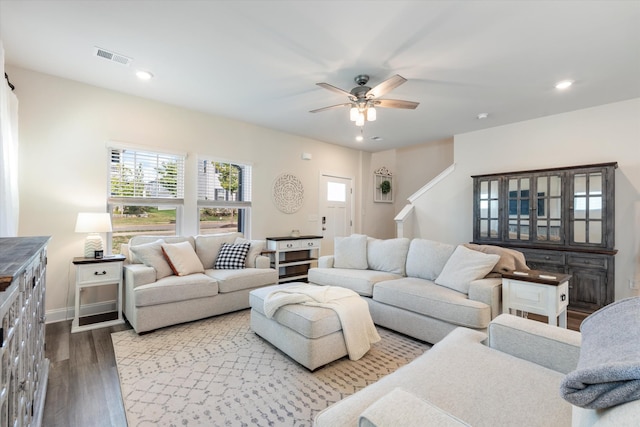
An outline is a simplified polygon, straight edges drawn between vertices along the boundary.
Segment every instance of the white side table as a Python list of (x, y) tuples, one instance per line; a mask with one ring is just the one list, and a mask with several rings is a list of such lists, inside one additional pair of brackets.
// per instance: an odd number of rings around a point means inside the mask
[(559, 326), (563, 328), (567, 328), (567, 310), (569, 297), (568, 284), (571, 275), (533, 270), (519, 272), (515, 271), (503, 273), (502, 284), (503, 306), (503, 313), (509, 313), (513, 310), (547, 316), (549, 325)]
[(271, 267), (278, 271), (278, 283), (282, 283), (296, 281), (307, 281), (309, 268), (317, 264), (321, 244), (322, 236), (310, 235), (294, 237), (289, 236), (283, 237), (266, 237), (267, 249), (271, 258)]
[[(100, 259), (78, 257), (73, 259), (76, 271), (75, 308), (71, 331), (73, 333), (125, 323), (122, 313), (122, 286), (123, 264), (125, 257), (121, 255), (113, 255), (109, 257)], [(103, 321), (80, 325), (81, 314), (81, 292), (87, 288), (101, 286), (117, 286), (117, 291), (116, 304), (117, 318), (113, 320)]]

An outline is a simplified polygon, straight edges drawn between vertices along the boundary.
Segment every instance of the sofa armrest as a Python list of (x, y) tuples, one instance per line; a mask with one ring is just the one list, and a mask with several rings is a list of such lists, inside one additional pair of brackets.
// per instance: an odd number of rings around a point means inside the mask
[(501, 278), (487, 278), (476, 280), (471, 282), (468, 294), (469, 299), (476, 301), (482, 302), (490, 306), (491, 310), (491, 319), (494, 319), (501, 314), (502, 290), (502, 282)]
[(262, 268), (260, 269), (270, 268), (270, 259), (268, 256), (260, 255), (256, 257), (255, 262), (255, 268)]
[(332, 255), (329, 255), (325, 256), (321, 256), (318, 260), (318, 268), (333, 268), (334, 264), (334, 256)]
[(139, 286), (152, 283), (156, 281), (156, 271), (153, 267), (149, 267), (143, 264), (124, 264), (124, 281), (126, 285), (135, 288)]
[(567, 374), (576, 368), (580, 354), (581, 334), (578, 332), (519, 317), (509, 314), (502, 314), (490, 323), (488, 329), (488, 343), (489, 347), (562, 373)]
[(125, 256), (124, 264), (129, 264), (130, 262), (131, 257), (128, 243), (122, 243), (120, 247), (120, 254), (124, 256)]
[(448, 427), (463, 427), (468, 425), (456, 417), (432, 404), (430, 402), (400, 388), (395, 388), (368, 407), (360, 416), (358, 422), (358, 427), (380, 427), (389, 426), (420, 427), (429, 425), (433, 426)]

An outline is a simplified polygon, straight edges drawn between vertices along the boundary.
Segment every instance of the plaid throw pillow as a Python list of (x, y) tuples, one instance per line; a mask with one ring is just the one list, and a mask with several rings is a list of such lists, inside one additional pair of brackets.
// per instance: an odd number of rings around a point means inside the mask
[(223, 243), (216, 260), (214, 267), (216, 269), (241, 269), (245, 268), (245, 259), (250, 248), (250, 243), (235, 244)]

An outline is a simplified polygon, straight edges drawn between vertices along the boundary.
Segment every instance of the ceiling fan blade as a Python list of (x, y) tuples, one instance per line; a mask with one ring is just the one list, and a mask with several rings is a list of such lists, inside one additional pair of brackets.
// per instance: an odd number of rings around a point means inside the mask
[(349, 107), (353, 104), (351, 103), (342, 103), (344, 104), (339, 104), (331, 106), (321, 108), (309, 111), (312, 113), (315, 113), (324, 111), (337, 108), (345, 107)]
[(327, 83), (315, 83), (319, 86), (329, 90), (332, 91), (339, 93), (339, 94), (348, 96), (349, 98), (353, 98), (353, 96), (351, 93), (339, 88)]
[(396, 74), (396, 75), (384, 81), (371, 89), (367, 92), (366, 96), (369, 97), (377, 98), (382, 96), (397, 87), (406, 82), (407, 80), (401, 76)]
[(416, 109), (419, 104), (418, 102), (408, 101), (403, 100), (385, 99), (380, 100), (375, 100), (374, 103), (376, 107), (391, 108), (412, 109)]

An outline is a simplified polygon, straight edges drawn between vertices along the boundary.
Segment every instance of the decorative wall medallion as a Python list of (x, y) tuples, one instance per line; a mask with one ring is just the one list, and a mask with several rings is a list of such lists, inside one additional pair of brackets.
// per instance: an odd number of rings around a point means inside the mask
[(304, 200), (304, 191), (302, 183), (295, 175), (287, 173), (282, 173), (275, 181), (273, 187), (273, 200), (278, 209), (283, 212), (289, 214), (294, 213), (301, 208)]

